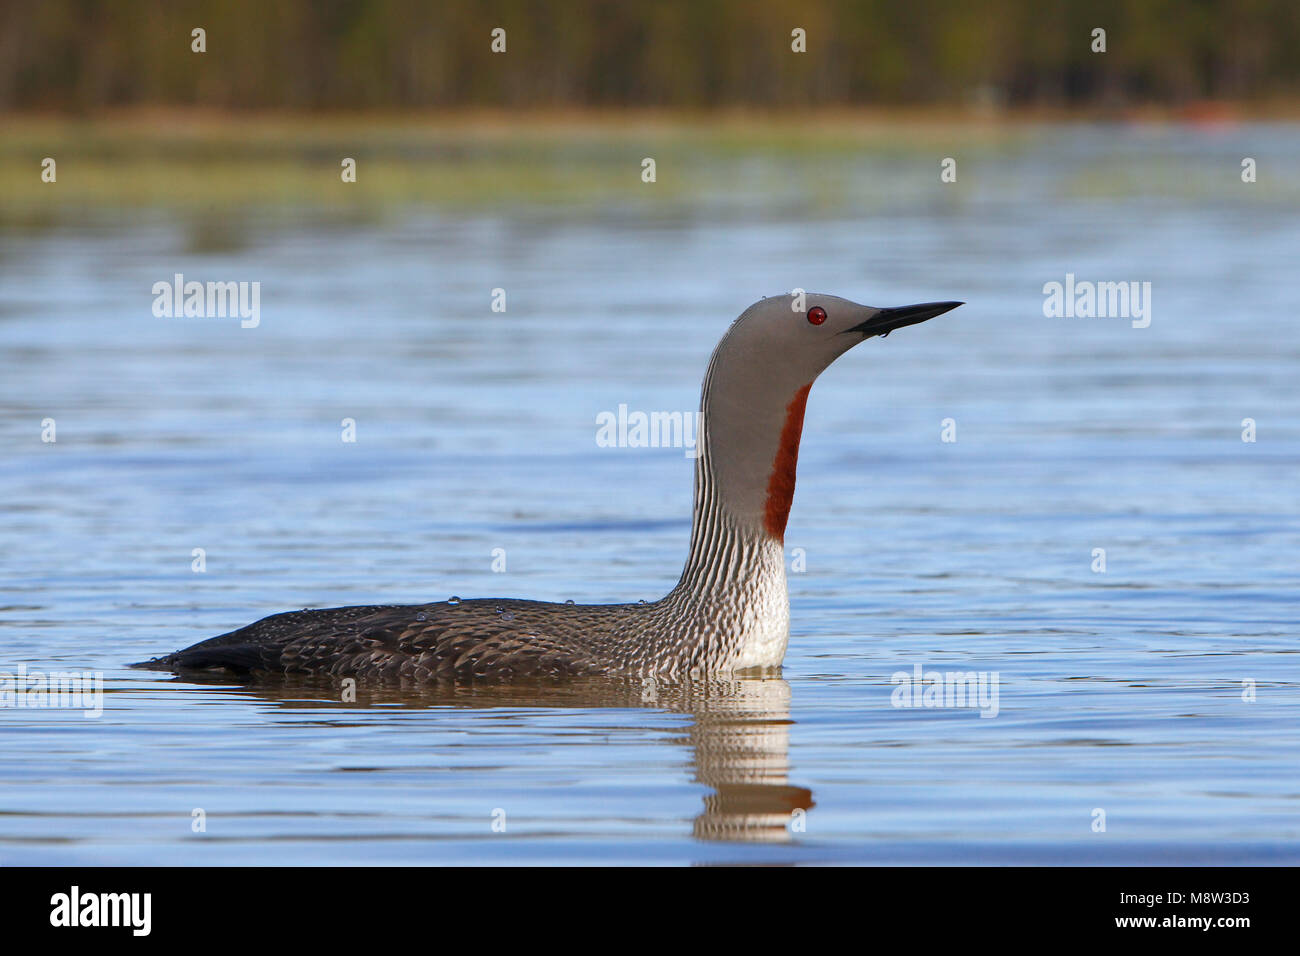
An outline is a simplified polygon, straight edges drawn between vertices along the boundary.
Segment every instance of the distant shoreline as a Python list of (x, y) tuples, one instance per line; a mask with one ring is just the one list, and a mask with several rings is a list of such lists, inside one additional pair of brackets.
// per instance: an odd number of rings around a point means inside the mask
[(13, 110), (0, 112), (0, 125), (42, 123), (145, 125), (180, 122), (189, 125), (239, 125), (289, 121), (306, 126), (369, 125), (401, 127), (430, 125), (462, 127), (685, 125), (759, 126), (845, 124), (856, 126), (931, 124), (1008, 125), (1115, 122), (1124, 123), (1171, 123), (1300, 122), (1300, 98), (1253, 101), (1203, 100), (1177, 104), (1140, 104), (1082, 107), (972, 105), (934, 106), (791, 107), (775, 108), (730, 107), (711, 109), (663, 108), (580, 108), (490, 109), (476, 108), (336, 110), (264, 109), (234, 110), (205, 107), (147, 106), (87, 110)]
[[(71, 221), (89, 211), (122, 212), (158, 208), (195, 210), (211, 216), (278, 209), (313, 210), (362, 218), (419, 204), (480, 209), (515, 204), (639, 204), (647, 209), (689, 208), (704, 195), (726, 195), (736, 175), (755, 175), (751, 162), (765, 159), (766, 190), (780, 192), (796, 174), (807, 192), (833, 209), (867, 167), (876, 179), (910, 175), (910, 170), (935, 168), (944, 157), (992, 162), (1068, 127), (1205, 135), (1227, 143), (1249, 123), (1300, 125), (1300, 105), (1268, 112), (1215, 103), (1175, 110), (1120, 111), (1002, 111), (913, 109), (782, 111), (483, 111), (312, 113), (137, 109), (80, 114), (0, 113), (0, 176), (6, 184), (0, 221), (20, 224)], [(658, 176), (651, 188), (642, 181), (642, 162), (649, 157), (657, 162)], [(49, 159), (58, 165), (55, 182), (42, 180), (42, 165)], [(348, 160), (355, 168), (355, 182), (340, 178)], [(1243, 135), (1241, 149), (1253, 148), (1251, 135)]]

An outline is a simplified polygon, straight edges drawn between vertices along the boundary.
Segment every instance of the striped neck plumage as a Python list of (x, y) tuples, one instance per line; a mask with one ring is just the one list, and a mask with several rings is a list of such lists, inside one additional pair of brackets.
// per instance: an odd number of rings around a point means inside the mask
[(771, 441), (751, 449), (761, 466), (737, 468), (735, 459), (719, 468), (719, 456), (734, 453), (733, 447), (717, 440), (716, 427), (727, 424), (725, 403), (714, 402), (709, 387), (711, 376), (706, 383), (697, 449), (692, 526), (689, 555), (677, 588), (701, 598), (722, 593), (741, 593), (758, 588), (768, 591), (777, 587), (785, 594), (784, 535), (794, 492), (798, 452), (809, 385), (800, 389), (782, 409), (779, 428), (771, 427)]

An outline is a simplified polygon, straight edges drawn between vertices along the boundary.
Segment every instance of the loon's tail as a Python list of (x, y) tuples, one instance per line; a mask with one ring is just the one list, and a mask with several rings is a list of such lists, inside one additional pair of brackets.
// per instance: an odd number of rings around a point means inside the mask
[(139, 669), (163, 671), (175, 671), (177, 667), (177, 654), (170, 654), (143, 661), (126, 664), (126, 666), (132, 668)]
[(228, 635), (222, 635), (170, 654), (128, 665), (140, 669), (177, 672), (185, 671), (226, 670), (239, 674), (245, 674), (260, 669), (271, 667), (278, 663), (279, 651), (278, 646), (233, 639)]

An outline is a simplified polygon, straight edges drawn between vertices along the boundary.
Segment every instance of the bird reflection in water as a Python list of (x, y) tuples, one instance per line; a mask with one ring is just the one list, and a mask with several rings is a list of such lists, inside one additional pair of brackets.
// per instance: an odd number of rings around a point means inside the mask
[(693, 715), (690, 733), (695, 779), (712, 789), (704, 798), (705, 810), (695, 818), (693, 832), (698, 839), (752, 842), (782, 842), (803, 831), (804, 816), (813, 805), (811, 790), (789, 784), (790, 687), (783, 679), (733, 681), (711, 685), (714, 692), (683, 700), (683, 711)]
[[(674, 684), (595, 678), (556, 684), (380, 686), (361, 684), (350, 695), (345, 687), (320, 681), (279, 681), (230, 686), (227, 681), (219, 681), (227, 690), (288, 708), (365, 708), (373, 706), (495, 708), (536, 708), (611, 709), (648, 708), (692, 717), (687, 736), (679, 740), (690, 748), (693, 779), (709, 788), (702, 811), (693, 820), (693, 835), (699, 840), (776, 843), (792, 841), (802, 831), (805, 815), (814, 805), (810, 789), (789, 784), (790, 686), (782, 678), (713, 680)], [(194, 676), (174, 683), (196, 683)]]

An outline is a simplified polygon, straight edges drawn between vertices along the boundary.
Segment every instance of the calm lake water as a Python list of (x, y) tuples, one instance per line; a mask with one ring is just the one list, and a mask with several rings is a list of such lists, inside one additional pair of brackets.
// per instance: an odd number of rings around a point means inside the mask
[[(938, 155), (893, 148), (823, 157), (765, 152), (658, 169), (705, 185), (659, 204), (638, 177), (641, 144), (633, 145), (627, 201), (412, 208), (364, 222), (309, 212), (96, 213), (0, 230), (0, 669), (102, 671), (104, 713), (0, 707), (0, 864), (581, 863), (1300, 863), (1300, 361), (1295, 279), (1300, 253), (1300, 128), (1245, 125), (1218, 131), (1108, 127), (1050, 130), (960, 151), (957, 183), (940, 184)], [(729, 321), (753, 300), (798, 286), (881, 305), (962, 298), (964, 309), (850, 352), (812, 389), (788, 534), (793, 631), (782, 679), (642, 690), (611, 684), (408, 693), (362, 689), (353, 703), (326, 687), (199, 683), (124, 667), (284, 609), (481, 596), (608, 601), (657, 597), (677, 580), (688, 539), (692, 462), (681, 448), (598, 448), (595, 419), (604, 410), (694, 410), (706, 360)], [(152, 284), (177, 272), (196, 280), (261, 281), (261, 321), (154, 318)], [(891, 674), (922, 668), (999, 674), (999, 712), (891, 706)], [(1045, 318), (1043, 284), (1077, 280), (1151, 282), (1149, 328), (1122, 318)], [(1244, 156), (1258, 160), (1259, 182), (1240, 182)], [(493, 288), (506, 290), (506, 312), (490, 310)]]

